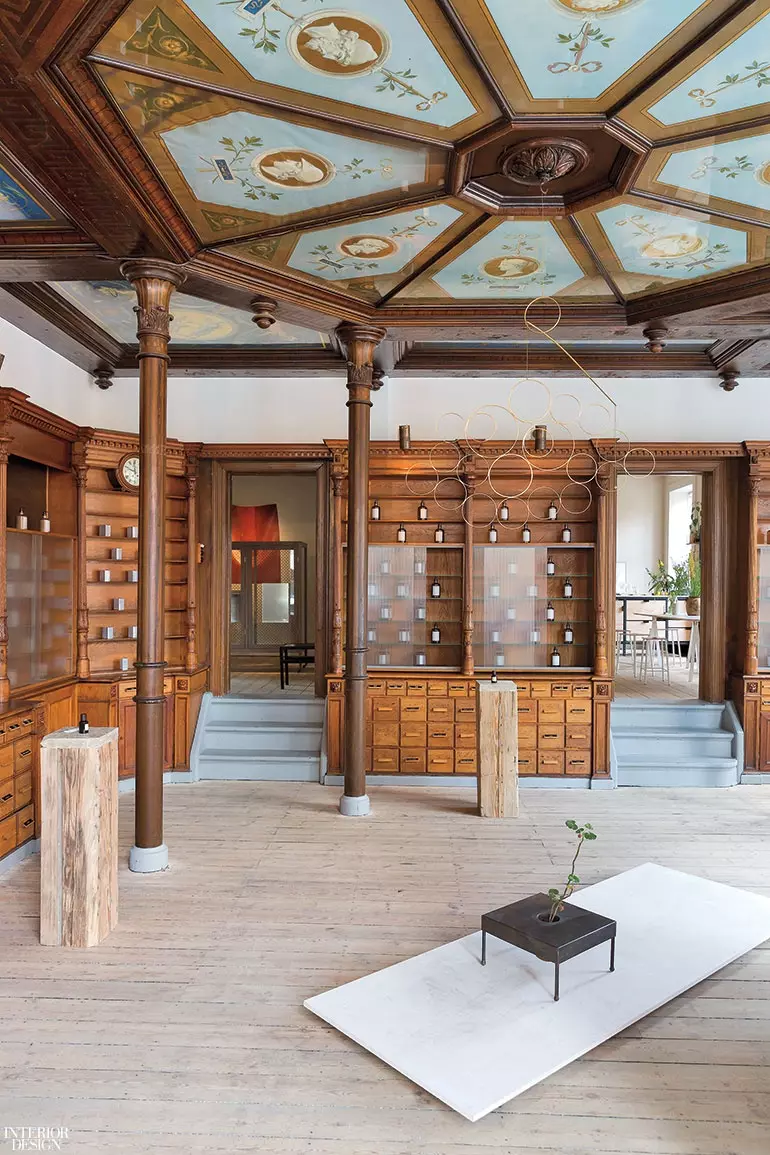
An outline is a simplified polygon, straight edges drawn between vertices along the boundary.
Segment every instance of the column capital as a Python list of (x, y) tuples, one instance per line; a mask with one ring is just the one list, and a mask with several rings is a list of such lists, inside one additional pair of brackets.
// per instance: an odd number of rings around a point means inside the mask
[[(138, 303), (135, 307), (137, 318), (137, 333), (140, 344), (140, 357), (147, 352), (163, 354), (169, 338), (169, 324), (172, 318), (169, 313), (171, 295), (175, 289), (184, 283), (186, 275), (180, 267), (161, 261), (141, 259), (125, 261), (121, 266), (121, 273), (135, 288)], [(153, 340), (147, 348), (142, 338), (159, 338), (160, 344)]]
[(120, 267), (121, 276), (132, 284), (145, 280), (154, 280), (168, 283), (172, 288), (180, 288), (186, 280), (186, 272), (182, 267), (166, 261), (150, 258), (137, 258), (125, 260)]
[(351, 322), (344, 322), (336, 328), (336, 334), (346, 349), (348, 362), (357, 365), (371, 365), (372, 358), (375, 348), (387, 337), (387, 330), (374, 325)]

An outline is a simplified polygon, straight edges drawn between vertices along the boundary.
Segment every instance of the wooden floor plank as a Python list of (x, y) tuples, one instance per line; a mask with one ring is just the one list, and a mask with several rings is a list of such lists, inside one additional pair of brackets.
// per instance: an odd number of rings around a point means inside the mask
[(482, 911), (560, 882), (570, 862), (566, 818), (592, 821), (599, 835), (580, 863), (586, 885), (649, 860), (770, 895), (770, 791), (746, 786), (730, 791), (525, 792), (517, 820), (476, 819), (471, 790), (372, 788), (374, 814), (367, 820), (343, 820), (336, 812), (337, 792), (305, 783), (207, 783), (168, 787), (166, 833), (172, 868), (161, 876), (132, 876), (123, 864), (132, 840), (133, 798), (121, 796), (120, 924), (103, 944), (85, 953), (39, 947), (37, 859), (29, 859), (0, 879), (0, 1119), (3, 1125), (69, 1126), (71, 1151), (134, 1155), (255, 1151), (268, 1155), (508, 1155), (769, 1155), (770, 1143), (770, 942), (478, 1123), (471, 1125), (302, 1009), (305, 997), (475, 930)]

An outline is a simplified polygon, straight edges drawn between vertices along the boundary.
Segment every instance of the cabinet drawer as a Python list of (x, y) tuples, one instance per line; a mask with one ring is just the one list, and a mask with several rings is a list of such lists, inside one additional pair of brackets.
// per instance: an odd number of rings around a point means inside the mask
[(571, 687), (570, 683), (559, 683), (555, 682), (551, 684), (551, 698), (569, 698), (571, 695)]
[(31, 769), (33, 757), (33, 747), (32, 736), (30, 735), (25, 738), (18, 740), (14, 743), (14, 768), (16, 774), (22, 773), (27, 770)]
[(521, 749), (535, 749), (537, 746), (537, 726), (534, 724), (520, 724), (518, 728), (518, 744)]
[(547, 724), (538, 726), (538, 733), (537, 742), (539, 750), (546, 750), (563, 749), (565, 745), (565, 725)]
[(408, 681), (406, 684), (406, 695), (409, 697), (425, 697), (427, 692), (427, 683), (424, 681)]
[(477, 756), (475, 750), (463, 749), (458, 749), (455, 753), (455, 772), (459, 774), (475, 774), (477, 771)]
[(565, 701), (549, 699), (543, 699), (538, 702), (538, 720), (542, 723), (563, 723), (565, 719)]
[(16, 777), (14, 787), (14, 808), (17, 810), (29, 805), (32, 801), (32, 772), (28, 771)]
[(550, 683), (546, 681), (539, 682), (533, 682), (531, 685), (531, 689), (530, 696), (537, 699), (541, 698), (550, 697)]
[(20, 845), (34, 836), (34, 805), (29, 805), (17, 814), (17, 844)]
[(528, 682), (524, 682), (516, 681), (516, 688), (519, 699), (531, 697), (531, 684)]
[(386, 684), (386, 693), (388, 696), (399, 697), (406, 695), (406, 688), (407, 684), (405, 680), (388, 680)]
[(590, 748), (591, 744), (591, 727), (572, 724), (567, 724), (566, 729), (566, 743), (567, 747)]
[(453, 725), (448, 725), (436, 724), (430, 723), (427, 728), (428, 732), (428, 747), (440, 747), (453, 748)]
[(14, 850), (17, 843), (17, 820), (15, 815), (0, 822), (0, 858)]
[(375, 721), (373, 728), (373, 746), (378, 747), (398, 747), (399, 743), (399, 726), (397, 722), (385, 723)]
[(13, 776), (14, 770), (14, 748), (12, 744), (0, 747), (0, 781)]
[(400, 701), (400, 717), (402, 722), (409, 721), (425, 722), (427, 718), (427, 699), (412, 699), (407, 696)]
[(591, 698), (592, 694), (592, 688), (590, 683), (573, 683), (572, 688), (572, 698)]
[(427, 753), (425, 749), (413, 749), (409, 748), (401, 751), (400, 762), (401, 773), (405, 774), (412, 773), (426, 773)]
[(16, 809), (15, 798), (15, 788), (13, 779), (5, 779), (0, 785), (0, 819), (4, 819)]
[(370, 696), (384, 696), (386, 692), (386, 684), (384, 680), (380, 679), (375, 679), (369, 678), (368, 683), (368, 692)]
[(518, 759), (518, 770), (519, 776), (535, 775), (537, 771), (536, 753), (532, 750), (522, 750)]
[(566, 715), (567, 721), (578, 722), (586, 724), (591, 722), (592, 708), (589, 702), (571, 702), (567, 704)]
[(568, 749), (566, 751), (565, 765), (567, 774), (582, 776), (586, 777), (590, 775), (591, 764), (590, 753), (587, 749)]
[(517, 707), (519, 721), (520, 723), (528, 721), (535, 723), (537, 719), (538, 702), (530, 699), (519, 699)]
[(435, 679), (437, 680), (432, 680), (427, 683), (427, 693), (428, 697), (447, 697), (447, 682), (441, 679)]
[(373, 719), (375, 723), (380, 722), (397, 722), (399, 717), (399, 704), (397, 700), (384, 698), (382, 699), (375, 699), (373, 705)]
[(447, 682), (447, 692), (450, 697), (468, 697), (468, 683), (464, 682)]
[(477, 738), (475, 724), (456, 724), (454, 731), (456, 747), (469, 747), (476, 748)]
[(429, 748), (427, 754), (427, 769), (429, 773), (450, 774), (454, 772), (454, 753), (452, 750)]
[(404, 723), (402, 722), (400, 726), (400, 745), (403, 747), (425, 747), (427, 744), (427, 727), (425, 723)]
[(429, 701), (427, 713), (429, 722), (444, 722), (453, 721), (454, 717), (454, 703), (446, 699), (438, 701)]
[(475, 724), (476, 716), (476, 703), (474, 699), (470, 701), (455, 701), (455, 721)]
[(399, 752), (397, 748), (385, 748), (374, 746), (372, 753), (372, 772), (398, 772), (399, 768)]
[(121, 700), (132, 699), (136, 694), (136, 685), (134, 681), (129, 683), (120, 683), (118, 690), (118, 695)]
[(538, 753), (538, 773), (541, 775), (563, 775), (564, 771), (565, 757), (564, 752), (548, 751)]

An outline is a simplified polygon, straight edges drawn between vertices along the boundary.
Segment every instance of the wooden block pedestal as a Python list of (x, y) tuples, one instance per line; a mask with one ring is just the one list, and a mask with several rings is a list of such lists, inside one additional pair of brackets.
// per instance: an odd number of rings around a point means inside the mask
[(50, 733), (41, 741), (41, 944), (54, 946), (91, 947), (103, 940), (117, 923), (118, 883), (118, 728), (93, 729), (83, 736), (73, 727)]
[(517, 688), (515, 681), (477, 682), (476, 697), (477, 704), (478, 776), (478, 802), (480, 816), (494, 818), (515, 817), (519, 814), (517, 752), (518, 738)]

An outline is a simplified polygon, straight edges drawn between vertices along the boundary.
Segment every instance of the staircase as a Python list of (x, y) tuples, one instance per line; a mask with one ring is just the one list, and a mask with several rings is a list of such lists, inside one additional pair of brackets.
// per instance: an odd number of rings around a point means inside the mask
[(611, 732), (616, 758), (618, 786), (726, 787), (739, 783), (740, 771), (736, 755), (737, 737), (731, 729), (725, 728), (725, 706), (721, 704), (615, 701), (611, 709)]
[(237, 697), (211, 697), (207, 695), (201, 709), (191, 760), (193, 774), (200, 779), (319, 781), (324, 704), (322, 700), (295, 698), (248, 699)]

